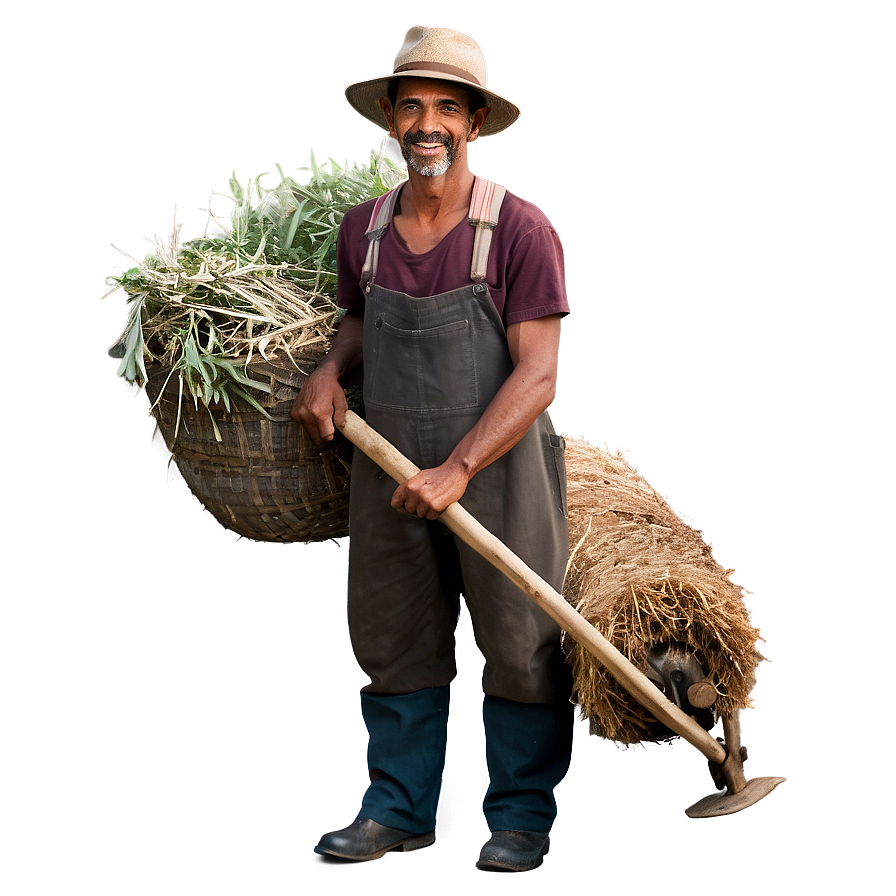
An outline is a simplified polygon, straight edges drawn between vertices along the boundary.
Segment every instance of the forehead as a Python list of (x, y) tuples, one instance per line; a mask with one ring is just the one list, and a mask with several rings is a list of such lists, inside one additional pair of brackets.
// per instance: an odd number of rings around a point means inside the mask
[(443, 80), (411, 77), (399, 78), (396, 96), (396, 102), (409, 98), (436, 100), (446, 99), (459, 103), (467, 102), (468, 96), (467, 89), (462, 85)]

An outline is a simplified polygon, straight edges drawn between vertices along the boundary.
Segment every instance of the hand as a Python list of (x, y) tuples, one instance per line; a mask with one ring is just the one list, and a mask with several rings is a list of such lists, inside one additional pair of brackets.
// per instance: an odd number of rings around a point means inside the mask
[(347, 409), (347, 403), (344, 392), (335, 373), (330, 367), (323, 365), (317, 368), (306, 381), (294, 402), (291, 411), (291, 417), (305, 428), (315, 445), (320, 448), (325, 447), (331, 442), (335, 434), (335, 424), (340, 426), (344, 425)]
[(419, 517), (434, 520), (448, 507), (462, 497), (470, 480), (463, 469), (447, 462), (438, 468), (423, 470), (397, 488), (391, 501), (391, 506), (397, 510), (404, 510)]

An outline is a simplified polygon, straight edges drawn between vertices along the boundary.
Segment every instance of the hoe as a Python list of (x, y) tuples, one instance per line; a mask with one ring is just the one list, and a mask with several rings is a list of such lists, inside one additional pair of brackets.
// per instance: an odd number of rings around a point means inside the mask
[[(692, 818), (711, 817), (735, 813), (752, 805), (770, 793), (785, 777), (745, 778), (743, 766), (747, 751), (741, 744), (739, 713), (722, 716), (724, 739), (715, 739), (693, 718), (668, 699), (656, 685), (577, 612), (565, 599), (456, 502), (440, 514), (440, 519), (450, 530), (502, 572), (558, 623), (566, 633), (588, 649), (629, 693), (661, 722), (696, 748), (706, 757), (718, 793), (707, 796), (688, 808), (685, 813)], [(345, 436), (400, 484), (419, 472), (418, 468), (352, 411), (348, 411), (345, 424), (339, 428)]]

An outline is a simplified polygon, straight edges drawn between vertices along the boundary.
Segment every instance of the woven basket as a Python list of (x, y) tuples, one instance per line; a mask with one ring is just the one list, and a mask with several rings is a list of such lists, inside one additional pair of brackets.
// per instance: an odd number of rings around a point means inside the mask
[[(238, 410), (232, 402), (229, 413), (220, 404), (208, 409), (200, 402), (198, 410), (189, 394), (180, 399), (178, 377), (169, 377), (170, 370), (158, 364), (148, 366), (146, 390), (153, 408), (152, 412), (178, 468), (193, 494), (222, 526), (247, 538), (265, 542), (316, 542), (348, 535), (349, 475), (352, 445), (338, 433), (332, 448), (322, 451), (316, 448), (302, 427), (290, 419), (291, 405), (321, 354), (296, 357), (296, 363), (259, 360), (250, 361), (247, 370), (249, 377), (271, 383), (272, 395), (263, 403), (272, 420), (246, 405)], [(346, 391), (350, 407), (358, 411), (361, 388), (351, 383)], [(220, 442), (216, 437), (210, 411), (220, 434)]]

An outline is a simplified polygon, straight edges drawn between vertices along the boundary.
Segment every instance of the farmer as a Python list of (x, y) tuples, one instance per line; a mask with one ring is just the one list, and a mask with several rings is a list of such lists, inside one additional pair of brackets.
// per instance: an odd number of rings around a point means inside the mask
[(563, 441), (554, 433), (546, 409), (554, 397), (561, 318), (568, 312), (561, 245), (553, 228), (539, 209), (469, 171), (468, 144), (509, 127), (520, 114), (514, 105), (487, 89), (485, 60), (476, 42), (451, 29), (414, 27), (408, 32), (390, 76), (351, 85), (345, 93), (352, 106), (397, 139), (408, 165), (408, 180), (383, 198), (362, 204), (345, 214), (338, 241), (338, 302), (346, 311), (328, 353), (307, 381), (292, 411), (318, 446), (326, 446), (347, 412), (341, 380), (362, 361), (366, 420), (423, 471), (398, 486), (358, 450), (352, 464), (348, 618), (354, 653), (371, 682), (361, 690), (362, 713), (369, 733), (368, 762), (371, 781), (356, 819), (348, 828), (323, 835), (316, 853), (361, 861), (432, 845), (445, 755), (450, 683), (455, 676), (454, 633), (463, 593), (485, 662), (483, 711), (489, 784), (482, 805), (491, 834), (476, 865), (482, 869), (524, 871), (541, 865), (557, 809), (553, 791), (569, 767), (573, 716), (568, 669), (561, 658), (559, 627), (527, 596), (438, 522), (441, 511), (459, 500), (481, 523), (559, 591), (568, 554)]

